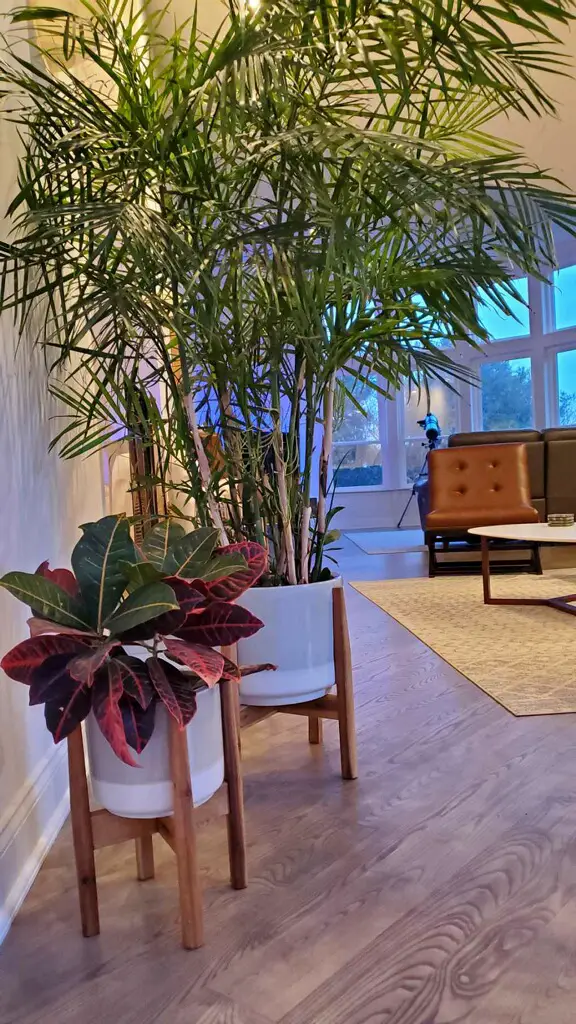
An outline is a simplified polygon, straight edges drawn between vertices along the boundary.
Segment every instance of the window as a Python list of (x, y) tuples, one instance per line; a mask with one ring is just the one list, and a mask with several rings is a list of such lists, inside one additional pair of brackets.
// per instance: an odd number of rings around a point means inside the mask
[(557, 353), (558, 409), (558, 421), (561, 426), (576, 425), (576, 349)]
[[(378, 487), (394, 490), (410, 486), (419, 475), (426, 453), (426, 438), (418, 423), (429, 410), (439, 418), (443, 444), (456, 431), (523, 429), (554, 425), (576, 427), (576, 241), (561, 232), (556, 241), (562, 267), (550, 276), (550, 283), (524, 275), (518, 268), (514, 282), (519, 298), (510, 298), (504, 290), (478, 293), (479, 317), (492, 343), (475, 349), (461, 340), (453, 341), (438, 319), (436, 339), (437, 349), (447, 349), (459, 366), (477, 376), (480, 387), (454, 380), (455, 393), (439, 382), (430, 382), (430, 398), (413, 390), (409, 397), (405, 389), (392, 394), (390, 400), (357, 385), (341, 416), (336, 415), (332, 465), (339, 488), (374, 491), (364, 497), (359, 494), (341, 498), (351, 511), (362, 508), (362, 522), (370, 519), (367, 509), (373, 510), (374, 523), (386, 514)], [(424, 300), (425, 288), (420, 292), (405, 293), (415, 305), (414, 326), (420, 318), (423, 336), (431, 330), (430, 313)], [(493, 300), (501, 295), (511, 314), (505, 315)]]
[(554, 328), (558, 330), (576, 326), (576, 266), (569, 266), (554, 272), (553, 279), (554, 290), (553, 294), (554, 314)]
[(380, 443), (345, 445), (338, 444), (333, 447), (333, 463), (336, 487), (365, 487), (381, 485), (383, 481)]
[[(418, 293), (414, 293), (411, 297), (414, 306), (423, 308), (423, 315), (417, 319), (424, 329), (426, 334), (436, 347), (440, 348), (449, 347), (451, 343), (446, 327), (438, 318), (427, 312), (427, 307), (423, 296)], [(418, 347), (419, 343), (412, 341), (412, 344)]]
[[(499, 289), (503, 299), (513, 315), (506, 315), (484, 291), (485, 298), (478, 312), (480, 322), (486, 330), (493, 341), (497, 341), (530, 336), (529, 310), (527, 305), (507, 294), (504, 290)], [(526, 304), (528, 301), (528, 279), (524, 277), (514, 280), (514, 285)]]
[(518, 358), (503, 361), (482, 363), (481, 372), (482, 398), (482, 428), (486, 430), (519, 429), (533, 427), (531, 358)]
[[(411, 394), (406, 388), (406, 401), (404, 417), (404, 424), (406, 459), (406, 476), (408, 483), (412, 484), (417, 478), (422, 468), (427, 449), (423, 445), (426, 441), (425, 434), (417, 422), (426, 416), (428, 409), (437, 416), (442, 433), (442, 446), (446, 445), (448, 436), (459, 429), (459, 395), (452, 391), (440, 382), (435, 381), (429, 384), (429, 404), (427, 394), (423, 390), (419, 395), (417, 390), (412, 389)], [(453, 386), (458, 387), (458, 382)]]
[(334, 470), (336, 487), (357, 487), (378, 486), (382, 484), (382, 466), (379, 419), (379, 406), (378, 393), (367, 384), (360, 384), (350, 376), (346, 376), (343, 381), (355, 400), (346, 397), (341, 412), (336, 412), (332, 456), (332, 465)]

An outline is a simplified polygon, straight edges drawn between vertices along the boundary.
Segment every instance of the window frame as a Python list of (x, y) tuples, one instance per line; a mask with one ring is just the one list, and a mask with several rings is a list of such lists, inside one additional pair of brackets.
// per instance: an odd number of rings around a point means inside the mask
[[(529, 358), (531, 362), (531, 374), (534, 429), (542, 430), (548, 427), (560, 426), (559, 387), (557, 368), (557, 354), (564, 351), (576, 350), (576, 325), (556, 330), (554, 326), (554, 288), (551, 268), (545, 275), (549, 282), (528, 276), (528, 287), (530, 335), (483, 343), (477, 350), (463, 343), (449, 350), (453, 359), (469, 369), (479, 378), (483, 362), (502, 362), (518, 358)], [(336, 487), (337, 494), (375, 493), (379, 491), (408, 490), (413, 486), (407, 482), (406, 470), (405, 423), (405, 390), (401, 389), (391, 400), (379, 395), (379, 434), (382, 457), (382, 484), (362, 487)], [(455, 381), (455, 386), (460, 394), (460, 431), (482, 430), (482, 398), (479, 384)], [(558, 268), (576, 265), (576, 241), (564, 235), (557, 243)]]

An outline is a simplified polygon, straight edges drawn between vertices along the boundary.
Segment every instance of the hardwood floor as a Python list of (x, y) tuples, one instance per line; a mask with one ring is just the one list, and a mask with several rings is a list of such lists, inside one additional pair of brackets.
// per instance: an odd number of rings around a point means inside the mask
[[(101, 851), (97, 856), (103, 934), (87, 941), (80, 936), (70, 837), (66, 829), (49, 856), (0, 953), (0, 1022), (9, 1024), (435, 1024), (574, 1024), (576, 992), (576, 725), (572, 715), (519, 719), (511, 716), (367, 600), (348, 591), (355, 671), (360, 777), (356, 783), (340, 781), (336, 723), (325, 723), (323, 748), (309, 745), (306, 721), (276, 717), (250, 729), (243, 740), (250, 879), (249, 889), (237, 893), (228, 888), (226, 837), (221, 822), (206, 827), (200, 835), (199, 852), (205, 888), (206, 947), (190, 954), (180, 950), (174, 860), (158, 841), (156, 881), (138, 882), (132, 845)], [(419, 574), (425, 569), (422, 555), (366, 556), (347, 541), (340, 562), (348, 579)]]

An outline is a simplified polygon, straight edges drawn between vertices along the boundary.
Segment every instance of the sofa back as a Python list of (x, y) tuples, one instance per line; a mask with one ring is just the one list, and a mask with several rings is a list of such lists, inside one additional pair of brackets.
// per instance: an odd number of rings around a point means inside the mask
[(551, 428), (546, 430), (542, 434), (546, 452), (546, 505), (548, 514), (552, 513), (569, 512), (576, 515), (576, 428)]
[[(466, 432), (455, 433), (448, 438), (448, 447), (459, 447), (489, 444), (522, 443), (526, 446), (532, 504), (539, 512), (541, 520), (545, 521), (547, 513), (551, 511), (574, 511), (570, 508), (549, 509), (547, 503), (547, 482), (544, 435), (539, 430), (527, 429), (525, 430), (513, 430)], [(576, 470), (576, 450), (572, 455), (573, 461), (572, 465)], [(574, 434), (574, 442), (576, 446), (576, 429), (570, 432)], [(576, 480), (573, 487), (576, 502)], [(557, 432), (562, 433), (564, 428)], [(559, 493), (559, 484), (556, 489)]]

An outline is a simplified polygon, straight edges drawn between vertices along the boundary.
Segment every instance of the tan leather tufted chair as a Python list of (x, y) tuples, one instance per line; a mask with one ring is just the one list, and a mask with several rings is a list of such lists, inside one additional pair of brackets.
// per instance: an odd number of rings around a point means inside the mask
[(465, 536), (467, 529), (479, 526), (537, 522), (540, 514), (531, 504), (527, 457), (525, 444), (501, 444), (454, 447), (432, 451), (428, 458), (430, 510), (426, 518), (426, 536), (430, 557), (430, 576), (435, 575), (438, 569), (435, 553), (437, 539), (448, 540)]

